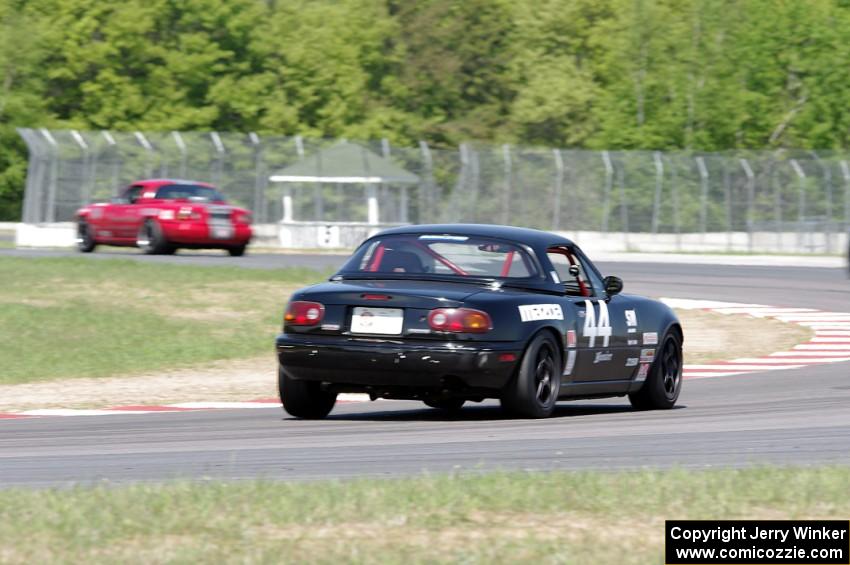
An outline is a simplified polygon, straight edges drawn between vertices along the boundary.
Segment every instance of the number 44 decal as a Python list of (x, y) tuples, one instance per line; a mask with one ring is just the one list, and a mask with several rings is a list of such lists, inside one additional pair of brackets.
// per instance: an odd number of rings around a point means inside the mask
[(599, 337), (603, 339), (602, 347), (607, 348), (612, 334), (609, 318), (608, 304), (604, 301), (598, 301), (599, 309), (598, 324), (593, 301), (585, 300), (586, 313), (583, 331), (583, 336), (589, 338), (589, 348), (595, 347), (596, 338)]

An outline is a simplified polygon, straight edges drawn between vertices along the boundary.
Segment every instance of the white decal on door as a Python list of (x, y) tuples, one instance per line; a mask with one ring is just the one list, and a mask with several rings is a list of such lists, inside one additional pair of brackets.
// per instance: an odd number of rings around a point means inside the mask
[(603, 339), (602, 347), (607, 348), (612, 334), (609, 318), (609, 313), (607, 303), (603, 301), (598, 302), (599, 308), (598, 324), (597, 318), (593, 304), (590, 300), (585, 300), (586, 313), (583, 336), (589, 338), (589, 348), (595, 347), (596, 340), (597, 336)]

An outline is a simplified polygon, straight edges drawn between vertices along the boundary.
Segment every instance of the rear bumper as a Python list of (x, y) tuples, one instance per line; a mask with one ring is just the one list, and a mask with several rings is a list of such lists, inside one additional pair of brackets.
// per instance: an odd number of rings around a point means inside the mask
[[(522, 344), (513, 343), (451, 342), (411, 342), (399, 340), (366, 340), (342, 336), (336, 337), (323, 336), (319, 338), (295, 334), (280, 334), (276, 341), (279, 362), (288, 375), (297, 379), (320, 381), (334, 385), (339, 389), (361, 390), (370, 388), (433, 389), (501, 389), (509, 382), (522, 352)], [(501, 353), (515, 353), (516, 361), (499, 361)]]
[(252, 237), (252, 229), (250, 225), (244, 224), (233, 224), (233, 232), (232, 237), (224, 239), (211, 237), (211, 228), (206, 222), (183, 221), (174, 221), (172, 222), (161, 222), (164, 234), (167, 240), (172, 243), (211, 247), (231, 247), (249, 243)]

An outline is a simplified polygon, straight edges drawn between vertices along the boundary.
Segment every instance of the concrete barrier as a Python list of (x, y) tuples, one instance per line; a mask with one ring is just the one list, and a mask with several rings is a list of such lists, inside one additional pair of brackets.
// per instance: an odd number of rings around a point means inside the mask
[[(702, 234), (640, 233), (606, 233), (586, 231), (560, 231), (559, 233), (575, 241), (591, 256), (607, 253), (639, 252), (646, 253), (726, 253), (847, 254), (848, 233), (755, 232), (751, 234), (744, 232), (718, 232)], [(287, 249), (352, 249), (375, 232), (401, 224), (385, 224), (373, 225), (363, 222), (282, 222), (271, 224), (255, 224), (254, 245)], [(21, 247), (73, 247), (75, 243), (75, 226), (72, 222), (44, 224), (16, 224), (15, 244)]]
[(16, 226), (15, 237), (15, 245), (19, 247), (74, 247), (76, 243), (76, 225), (72, 222), (64, 222), (60, 223), (38, 224), (29, 224), (19, 223)]

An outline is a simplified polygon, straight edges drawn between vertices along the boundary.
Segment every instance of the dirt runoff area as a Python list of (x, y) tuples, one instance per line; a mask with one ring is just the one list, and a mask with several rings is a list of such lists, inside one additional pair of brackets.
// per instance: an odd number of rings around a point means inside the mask
[[(259, 358), (215, 363), (209, 365), (154, 374), (101, 378), (79, 378), (0, 386), (0, 411), (10, 412), (44, 408), (99, 408), (128, 405), (157, 405), (197, 401), (244, 401), (273, 398), (277, 395), (276, 361), (273, 354)], [(685, 361), (692, 364), (742, 357), (754, 357), (787, 349), (812, 337), (808, 330), (796, 325), (770, 320), (689, 310), (677, 311), (685, 332)]]

